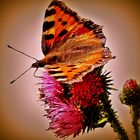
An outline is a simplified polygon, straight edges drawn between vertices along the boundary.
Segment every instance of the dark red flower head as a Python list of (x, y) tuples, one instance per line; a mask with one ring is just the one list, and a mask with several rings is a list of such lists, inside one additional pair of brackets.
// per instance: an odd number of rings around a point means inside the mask
[(70, 92), (72, 95), (72, 99), (76, 105), (81, 105), (79, 106), (87, 107), (93, 105), (97, 105), (99, 102), (99, 98), (98, 96), (103, 93), (104, 93), (104, 86), (102, 77), (98, 73), (92, 72), (89, 73), (83, 77), (83, 81), (81, 82), (73, 83)]

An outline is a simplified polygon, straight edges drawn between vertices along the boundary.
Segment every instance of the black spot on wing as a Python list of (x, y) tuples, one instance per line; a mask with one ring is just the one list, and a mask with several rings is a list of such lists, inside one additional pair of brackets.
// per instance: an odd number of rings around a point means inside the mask
[(52, 70), (47, 72), (50, 74), (53, 74), (62, 73), (64, 72), (60, 70), (58, 71), (54, 71)]
[(60, 67), (56, 66), (55, 67), (51, 67), (47, 68), (51, 70), (52, 69), (58, 69)]
[(42, 43), (41, 41), (42, 45), (42, 51), (44, 55), (45, 55), (50, 52), (50, 46), (48, 46), (45, 42), (45, 38), (43, 34), (42, 39)]
[(55, 75), (57, 76), (52, 76), (56, 79), (64, 79), (68, 77), (65, 75), (60, 75), (62, 76), (58, 75), (59, 76)]
[(68, 32), (66, 29), (63, 29), (59, 34), (58, 36), (62, 37), (63, 36)]
[(68, 22), (64, 21), (63, 20), (62, 25), (66, 25), (67, 23)]
[(47, 10), (49, 9), (47, 9), (45, 13), (45, 17), (48, 17), (54, 15), (56, 12), (56, 10), (54, 9)]
[(73, 72), (73, 70), (68, 70), (68, 72)]
[(54, 38), (54, 35), (52, 34), (47, 34), (49, 35), (44, 35), (45, 40), (50, 40)]
[(45, 32), (47, 30), (52, 29), (50, 28), (54, 27), (55, 23), (54, 21), (46, 21), (45, 23), (44, 21), (43, 28), (43, 32)]
[(74, 67), (76, 65), (68, 65), (68, 67)]
[(62, 20), (62, 18), (59, 18), (58, 21), (61, 22)]
[(78, 68), (70, 68), (72, 69), (68, 70), (68, 72), (74, 72), (72, 71)]

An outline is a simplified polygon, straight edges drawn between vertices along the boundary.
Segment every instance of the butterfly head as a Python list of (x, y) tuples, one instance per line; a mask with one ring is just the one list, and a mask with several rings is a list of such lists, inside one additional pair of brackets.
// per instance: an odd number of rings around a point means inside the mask
[(45, 61), (43, 60), (38, 60), (30, 66), (33, 68), (37, 68), (46, 66), (45, 65)]

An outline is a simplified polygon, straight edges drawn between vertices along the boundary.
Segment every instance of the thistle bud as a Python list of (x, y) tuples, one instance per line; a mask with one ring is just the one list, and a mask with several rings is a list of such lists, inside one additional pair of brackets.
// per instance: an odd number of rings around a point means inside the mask
[(127, 80), (124, 85), (123, 88), (123, 89), (120, 95), (119, 96), (120, 100), (122, 104), (131, 105), (140, 105), (140, 86), (137, 82), (136, 80), (130, 79), (131, 80)]

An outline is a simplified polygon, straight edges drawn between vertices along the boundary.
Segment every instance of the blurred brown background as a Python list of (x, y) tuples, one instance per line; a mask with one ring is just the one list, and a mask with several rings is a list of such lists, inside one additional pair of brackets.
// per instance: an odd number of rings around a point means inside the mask
[[(0, 3), (0, 62), (1, 60), (0, 67), (0, 140), (60, 140), (51, 132), (45, 131), (48, 125), (48, 120), (43, 115), (45, 112), (41, 102), (38, 101), (38, 90), (39, 85), (35, 85), (40, 81), (38, 79), (33, 77), (34, 68), (31, 70), (12, 85), (8, 83), (20, 74), (35, 61), (15, 52), (7, 48), (6, 45), (9, 44), (30, 55), (39, 59), (43, 57), (41, 50), (41, 42), (42, 24), (45, 10), (50, 2), (50, 0), (22, 0), (18, 1), (14, 0), (1, 0)], [(70, 8), (78, 12), (81, 16), (92, 20), (96, 23), (104, 26), (103, 30), (107, 40), (106, 46), (108, 46), (116, 57), (116, 59), (111, 61), (105, 66), (104, 70), (112, 71), (112, 76), (114, 80), (114, 87), (118, 89), (118, 91), (113, 91), (111, 97), (114, 109), (116, 110), (120, 120), (123, 124), (132, 140), (132, 131), (131, 120), (128, 107), (121, 105), (118, 99), (118, 96), (123, 84), (127, 79), (132, 78), (136, 79), (140, 82), (140, 32), (140, 19), (139, 15), (140, 9), (140, 5), (139, 0), (74, 0), (64, 0)], [(114, 140), (117, 136), (108, 123), (103, 129), (97, 129), (87, 134), (80, 135), (74, 139), (77, 140), (98, 140), (102, 139), (109, 140)], [(72, 136), (66, 139), (71, 140)]]

